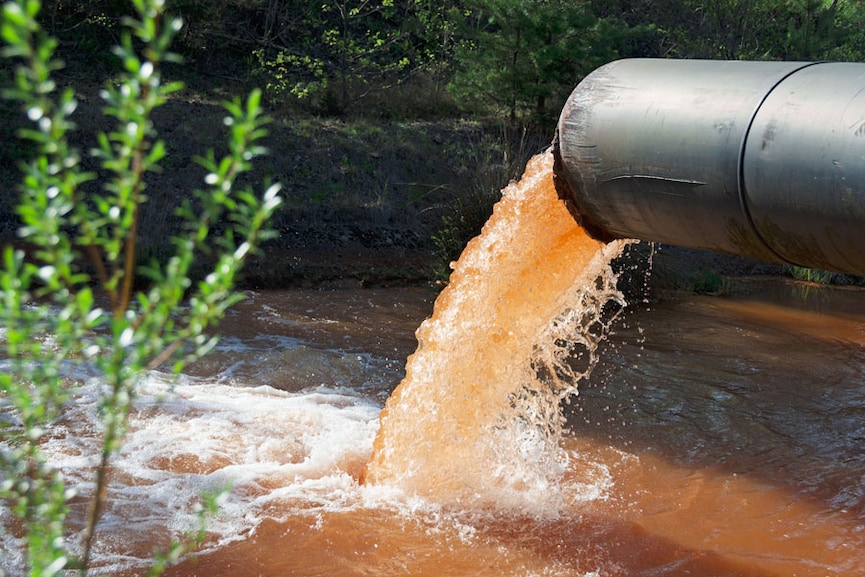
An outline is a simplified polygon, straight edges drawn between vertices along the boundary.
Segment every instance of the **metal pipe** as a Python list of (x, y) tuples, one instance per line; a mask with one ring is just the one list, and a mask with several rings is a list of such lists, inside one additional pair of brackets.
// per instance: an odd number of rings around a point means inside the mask
[(865, 276), (865, 63), (777, 62), (629, 59), (612, 62), (592, 72), (574, 90), (563, 109), (557, 129), (555, 178), (560, 195), (573, 203), (575, 215), (590, 233), (600, 239), (635, 238)]

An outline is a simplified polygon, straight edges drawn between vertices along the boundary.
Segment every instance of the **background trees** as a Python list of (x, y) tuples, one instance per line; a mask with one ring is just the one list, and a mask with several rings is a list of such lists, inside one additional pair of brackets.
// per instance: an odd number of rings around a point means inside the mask
[(451, 85), (452, 92), (463, 104), (483, 110), (496, 109), (504, 112), (510, 121), (516, 121), (518, 117), (533, 113), (543, 115), (552, 101), (560, 105), (573, 87), (573, 80), (586, 74), (596, 65), (615, 57), (615, 40), (604, 33), (618, 32), (618, 22), (611, 27), (602, 26), (603, 21), (593, 14), (587, 3), (564, 0), (465, 0), (465, 16), (460, 23), (460, 40), (456, 47)]
[[(861, 60), (865, 55), (865, 9), (860, 1), (820, 0), (444, 0), (168, 0), (169, 10), (183, 17), (186, 25), (176, 44), (191, 71), (251, 81), (266, 88), (271, 103), (286, 104), (320, 114), (412, 115), (451, 114), (455, 103), (465, 113), (499, 115), (512, 121), (550, 117), (581, 77), (604, 62), (621, 57)], [(125, 0), (92, 0), (85, 2), (49, 0), (43, 14), (46, 28), (61, 39), (61, 50), (103, 61), (107, 47), (116, 41), (120, 21), (127, 8)]]

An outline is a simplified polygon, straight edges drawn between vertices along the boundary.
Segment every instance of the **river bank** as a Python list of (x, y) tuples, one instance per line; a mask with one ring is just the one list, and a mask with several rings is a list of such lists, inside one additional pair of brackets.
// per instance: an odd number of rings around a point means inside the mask
[[(476, 234), (508, 179), (518, 177), (527, 158), (549, 145), (549, 138), (510, 128), (499, 122), (470, 120), (458, 117), (426, 119), (327, 118), (291, 115), (283, 110), (269, 110), (268, 135), (262, 140), (269, 153), (258, 159), (242, 184), (261, 192), (271, 182), (281, 182), (284, 205), (271, 222), (278, 235), (266, 244), (264, 256), (252, 261), (247, 272), (247, 282), (254, 285), (291, 286), (347, 281), (415, 282), (444, 278), (448, 260), (457, 258), (460, 245)], [(241, 90), (210, 85), (181, 91), (154, 113), (154, 125), (168, 152), (160, 171), (148, 174), (148, 201), (143, 209), (138, 240), (142, 259), (162, 257), (172, 249), (169, 239), (180, 223), (173, 214), (179, 203), (204, 186), (205, 170), (195, 161), (213, 148), (219, 157), (226, 140), (225, 112), (220, 103)], [(25, 120), (12, 102), (0, 102), (0, 143), (0, 241), (11, 242), (16, 239), (17, 219), (14, 210), (17, 201), (20, 163), (29, 159), (29, 145), (15, 136)], [(72, 118), (77, 126), (70, 139), (82, 154), (82, 167), (98, 176), (84, 189), (99, 187), (106, 176), (90, 153), (99, 132), (112, 130), (112, 120), (103, 116), (97, 86), (78, 90), (79, 105)]]
[[(465, 243), (480, 231), (503, 187), (511, 180), (520, 178), (527, 159), (548, 147), (550, 138), (542, 133), (513, 127), (498, 121), (482, 121), (456, 117), (427, 119), (328, 118), (290, 115), (273, 109), (265, 143), (270, 153), (259, 159), (243, 183), (258, 191), (268, 182), (281, 182), (285, 203), (271, 223), (278, 234), (247, 265), (241, 281), (246, 288), (283, 288), (313, 286), (394, 286), (446, 282), (449, 262), (456, 259)], [(213, 147), (218, 156), (225, 140), (224, 110), (219, 103), (240, 90), (210, 85), (182, 91), (155, 112), (154, 123), (168, 150), (162, 171), (148, 175), (148, 201), (143, 210), (138, 242), (141, 261), (165, 258), (171, 251), (170, 237), (179, 229), (174, 209), (204, 182), (205, 171), (195, 161)], [(711, 292), (724, 291), (724, 277), (759, 274), (785, 275), (784, 267), (736, 257), (641, 243), (626, 264), (638, 285), (646, 282), (646, 271), (651, 259), (651, 288)], [(10, 101), (0, 105), (4, 121), (0, 161), (0, 243), (16, 241), (17, 165), (27, 158), (27, 149), (14, 135), (22, 123)], [(72, 138), (75, 146), (84, 153), (94, 147), (97, 132), (111, 130), (111, 120), (101, 115), (101, 103), (95, 87), (79, 91), (79, 106), (73, 117), (77, 127)], [(81, 155), (84, 168), (99, 175), (100, 167), (88, 154)], [(98, 178), (86, 186), (101, 186)]]

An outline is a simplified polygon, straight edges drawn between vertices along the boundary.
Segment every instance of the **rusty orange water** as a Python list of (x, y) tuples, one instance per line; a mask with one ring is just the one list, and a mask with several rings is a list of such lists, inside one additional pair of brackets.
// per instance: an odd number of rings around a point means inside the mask
[[(865, 318), (840, 319), (743, 301), (703, 301), (660, 309), (659, 318), (643, 312), (654, 330), (638, 329), (607, 351), (600, 396), (596, 380), (568, 421), (572, 433), (562, 438), (558, 402), (573, 392), (594, 361), (595, 348), (605, 331), (605, 305), (620, 301), (608, 265), (621, 248), (593, 242), (573, 221), (552, 187), (549, 155), (541, 155), (530, 164), (521, 183), (509, 186), (482, 234), (466, 248), (432, 314), (417, 331), (418, 349), (408, 360), (405, 377), (387, 402), (364, 478), (367, 488), (399, 488), (413, 513), (378, 507), (325, 512), (261, 525), (251, 538), (184, 567), (178, 574), (354, 575), (491, 576), (556, 575), (631, 577), (694, 575), (700, 577), (856, 576), (865, 571), (863, 452), (852, 449), (861, 430), (847, 414), (842, 424), (833, 413), (819, 415), (821, 403), (841, 412), (862, 410), (862, 357), (852, 354), (865, 343)], [(814, 339), (838, 339), (837, 351), (822, 369)], [(808, 395), (809, 388), (831, 374), (845, 374), (845, 358), (850, 359), (849, 379)]]
[[(270, 517), (242, 538), (169, 570), (175, 577), (316, 576), (524, 577), (534, 575), (570, 577), (827, 577), (858, 577), (865, 574), (865, 449), (862, 444), (865, 409), (865, 292), (822, 289), (812, 296), (826, 296), (826, 304), (800, 303), (801, 297), (775, 293), (773, 282), (760, 281), (731, 298), (689, 296), (637, 308), (616, 326), (597, 367), (568, 411), (569, 432), (561, 442), (570, 459), (560, 482), (566, 492), (596, 486), (598, 493), (567, 505), (555, 519), (454, 507), (449, 515), (427, 503), (374, 498), (375, 487), (359, 488), (349, 482), (323, 499), (312, 478), (298, 481), (309, 488), (285, 496), (271, 506)], [(414, 298), (412, 294), (371, 295), (369, 291), (345, 291), (356, 301), (378, 300), (375, 307), (360, 306), (339, 294), (321, 293), (316, 299), (325, 306), (336, 301), (352, 308), (327, 317), (357, 334), (365, 311), (374, 312), (369, 328), (389, 320), (379, 311)], [(326, 319), (306, 301), (310, 293), (261, 294), (261, 301), (293, 318), (308, 315), (303, 324), (319, 325)], [(381, 339), (368, 334), (369, 346), (382, 346)], [(343, 470), (352, 471), (366, 461), (357, 459)], [(421, 302), (418, 321), (430, 308)], [(392, 318), (403, 322), (398, 309)], [(251, 504), (241, 514), (253, 514)], [(248, 424), (241, 431), (250, 438)]]
[[(472, 242), (432, 311), (433, 292), (426, 289), (250, 292), (223, 324), (224, 338), (213, 354), (170, 389), (163, 376), (149, 376), (136, 399), (124, 451), (117, 457), (105, 517), (97, 533), (96, 565), (102, 574), (144, 576), (152, 553), (195, 526), (194, 502), (203, 490), (231, 485), (200, 554), (168, 569), (171, 577), (345, 577), (411, 575), (418, 577), (859, 577), (865, 574), (865, 290), (817, 289), (763, 279), (746, 282), (729, 297), (675, 296), (625, 309), (605, 340), (609, 320), (622, 306), (606, 261), (619, 250), (590, 241), (573, 223), (552, 189), (548, 155), (535, 158), (521, 184), (510, 186), (481, 238)], [(75, 401), (44, 448), (82, 496), (90, 490), (87, 478), (94, 454), (98, 380), (86, 372)], [(0, 531), (0, 571), (18, 577), (15, 531)], [(417, 334), (421, 344), (406, 366), (404, 357), (416, 347), (411, 331), (432, 312)], [(559, 401), (577, 390), (581, 394), (560, 414)], [(76, 500), (70, 518), (74, 524), (84, 511)], [(382, 402), (400, 381), (380, 421)], [(0, 503), (0, 526), (11, 529)]]
[[(566, 395), (574, 392), (580, 375), (570, 370), (566, 381), (554, 378), (562, 371), (572, 368), (558, 362), (557, 356), (573, 355), (573, 346), (583, 346), (582, 354), (591, 358), (601, 331), (607, 302), (619, 298), (608, 263), (622, 250), (622, 242), (604, 244), (590, 238), (574, 220), (563, 201), (559, 199), (552, 180), (552, 155), (549, 151), (530, 160), (522, 180), (507, 187), (480, 235), (469, 243), (455, 266), (448, 286), (437, 299), (433, 315), (417, 330), (418, 350), (408, 360), (405, 379), (388, 400), (365, 477), (368, 483), (396, 486), (410, 494), (465, 507), (490, 506), (500, 509), (542, 514), (552, 513), (557, 505), (556, 480), (562, 469), (563, 456), (559, 447), (558, 403)], [(592, 360), (587, 358), (581, 372), (587, 372)]]

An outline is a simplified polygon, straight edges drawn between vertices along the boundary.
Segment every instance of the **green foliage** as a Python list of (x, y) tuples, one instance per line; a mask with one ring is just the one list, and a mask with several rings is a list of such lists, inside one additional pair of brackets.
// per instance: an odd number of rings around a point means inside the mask
[(765, 7), (765, 16), (775, 25), (772, 36), (766, 34), (763, 42), (774, 57), (789, 60), (824, 59), (843, 60), (854, 60), (861, 59), (863, 54), (862, 19), (865, 14), (861, 3), (819, 0), (793, 0), (773, 7)]
[[(557, 114), (565, 97), (584, 75), (601, 64), (618, 57), (674, 57), (689, 58), (862, 60), (865, 55), (865, 8), (862, 3), (837, 0), (598, 0), (584, 1), (562, 0), (352, 0), (264, 2), (260, 0), (166, 0), (167, 6), (189, 23), (178, 39), (180, 52), (203, 72), (260, 82), (271, 101), (298, 104), (316, 113), (385, 113), (395, 99), (403, 99), (405, 84), (447, 103), (439, 89), (447, 84), (466, 112), (499, 115), (512, 119), (539, 116), (546, 121)], [(63, 48), (69, 60), (85, 58), (92, 67), (105, 68), (104, 51), (119, 41), (126, 2), (118, 0), (65, 1), (47, 0), (40, 20), (48, 29), (64, 36)], [(417, 107), (425, 100), (416, 96)]]
[(257, 67), (257, 75), (262, 78), (271, 98), (278, 99), (289, 97), (312, 102), (316, 110), (328, 113), (343, 113), (372, 91), (384, 90), (404, 82), (420, 72), (433, 73), (449, 55), (451, 11), (447, 3), (418, 0), (395, 2), (391, 0), (336, 0), (328, 3), (302, 3), (270, 8), (268, 33), (269, 39), (253, 51)]
[(716, 295), (721, 294), (725, 294), (729, 292), (729, 285), (727, 280), (714, 270), (705, 268), (700, 270), (691, 278), (689, 283), (691, 291), (698, 294), (711, 294)]
[(649, 42), (642, 47), (643, 53), (634, 56), (660, 56), (688, 58), (808, 60), (813, 59), (860, 60), (865, 56), (862, 24), (865, 8), (860, 2), (846, 2), (839, 0), (789, 0), (782, 2), (774, 0), (663, 0), (649, 3), (636, 0), (595, 0), (595, 13), (632, 25), (653, 23), (658, 33), (643, 39)]
[[(265, 88), (274, 99), (286, 94), (301, 100), (307, 100), (324, 91), (330, 85), (323, 60), (307, 55), (292, 54), (287, 51), (279, 51), (272, 58), (268, 58), (266, 49), (257, 49), (254, 54), (261, 73), (266, 77)], [(297, 75), (295, 71), (303, 71)]]
[[(210, 350), (217, 340), (205, 334), (240, 297), (233, 289), (238, 270), (251, 251), (270, 234), (264, 225), (280, 202), (277, 185), (269, 188), (260, 201), (251, 191), (235, 187), (238, 176), (251, 168), (251, 160), (265, 151), (255, 143), (265, 134), (256, 91), (245, 102), (228, 102), (229, 154), (218, 160), (212, 153), (199, 160), (208, 172), (205, 190), (195, 191), (195, 202), (183, 206), (184, 234), (174, 239), (175, 254), (164, 261), (136, 267), (136, 243), (139, 214), (146, 200), (147, 174), (160, 169), (166, 150), (150, 117), (180, 85), (161, 82), (161, 64), (177, 59), (168, 49), (182, 22), (163, 14), (162, 0), (133, 0), (136, 17), (126, 18), (115, 53), (123, 69), (123, 76), (103, 89), (104, 114), (114, 120), (115, 130), (100, 135), (93, 152), (107, 175), (101, 192), (84, 195), (80, 186), (95, 176), (82, 170), (80, 153), (68, 144), (76, 102), (72, 88), (58, 93), (51, 74), (62, 66), (54, 56), (57, 43), (38, 25), (39, 0), (21, 0), (3, 5), (0, 32), (5, 43), (4, 56), (20, 61), (6, 96), (19, 102), (30, 123), (19, 135), (35, 144), (37, 156), (24, 166), (19, 207), (21, 240), (33, 248), (30, 254), (6, 247), (0, 272), (0, 325), (4, 330), (6, 368), (0, 375), (0, 410), (8, 425), (0, 429), (0, 493), (25, 528), (28, 570), (30, 575), (51, 575), (68, 568), (86, 574), (102, 508), (111, 458), (121, 445), (137, 385), (144, 374), (171, 361), (175, 373)], [(39, 447), (76, 393), (69, 366), (85, 365), (98, 371), (106, 389), (99, 403), (102, 422), (102, 449), (85, 529), (78, 535), (69, 534), (66, 523), (70, 494), (61, 476), (46, 460)], [(190, 274), (193, 260), (206, 253), (214, 264), (212, 271), (196, 283)], [(150, 280), (149, 289), (136, 289), (133, 281), (140, 274)], [(212, 223), (229, 222), (221, 234), (212, 233)], [(104, 296), (108, 311), (96, 304)]]
[(450, 88), (460, 101), (471, 107), (491, 105), (494, 110), (502, 110), (512, 122), (530, 115), (540, 116), (556, 115), (578, 80), (597, 66), (618, 56), (617, 47), (626, 28), (619, 22), (597, 18), (587, 3), (562, 0), (469, 0), (464, 3), (467, 13), (455, 58), (459, 65)]
[(841, 279), (845, 276), (831, 271), (794, 266), (790, 266), (786, 268), (793, 279), (820, 284), (831, 284), (837, 280)]

